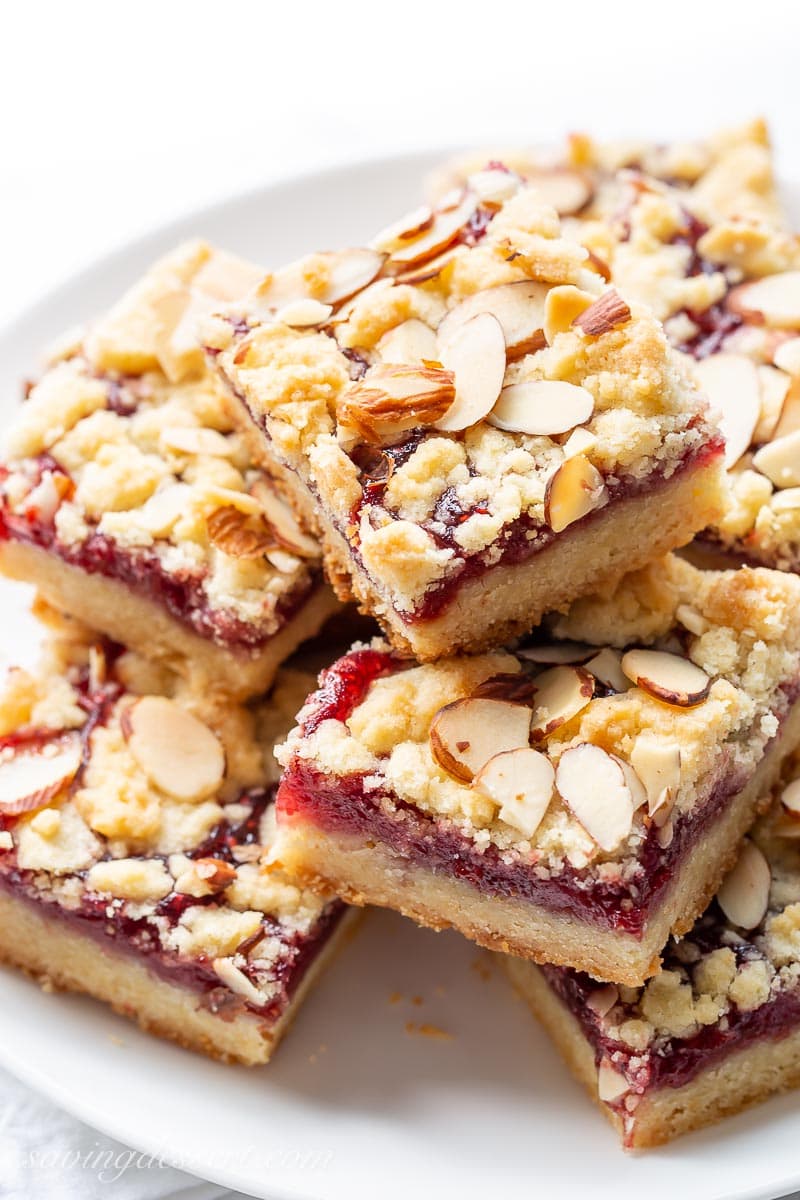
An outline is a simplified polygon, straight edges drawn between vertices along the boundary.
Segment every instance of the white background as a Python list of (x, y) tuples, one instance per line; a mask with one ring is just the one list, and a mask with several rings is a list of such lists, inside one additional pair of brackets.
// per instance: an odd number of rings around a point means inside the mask
[[(471, 0), (320, 3), (316, 0), (59, 0), (4, 0), (0, 16), (0, 324), (19, 315), (28, 303), (73, 271), (142, 231), (228, 194), (326, 164), (432, 146), (548, 141), (578, 127), (603, 135), (693, 136), (762, 112), (770, 121), (783, 174), (800, 180), (800, 2), (796, 0), (549, 0)], [(62, 1196), (63, 1180), (47, 1195)]]

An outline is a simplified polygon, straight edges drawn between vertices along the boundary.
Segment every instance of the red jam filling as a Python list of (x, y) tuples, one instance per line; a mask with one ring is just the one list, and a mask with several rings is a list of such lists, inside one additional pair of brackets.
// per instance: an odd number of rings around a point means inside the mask
[[(6, 503), (0, 507), (0, 540), (12, 540), (36, 546), (58, 556), (61, 560), (90, 574), (97, 574), (120, 581), (137, 594), (162, 606), (175, 618), (201, 636), (223, 646), (252, 650), (264, 645), (273, 634), (266, 634), (257, 623), (244, 621), (231, 611), (210, 606), (205, 595), (205, 572), (185, 570), (167, 571), (158, 555), (143, 550), (122, 548), (111, 538), (94, 530), (83, 542), (73, 546), (58, 541), (53, 517), (45, 521), (36, 511), (23, 515), (12, 513)], [(282, 624), (287, 623), (300, 608), (318, 581), (312, 577), (279, 599), (275, 612)], [(36, 484), (46, 470), (69, 478), (67, 472), (48, 456), (37, 458), (38, 474), (32, 481)]]
[[(681, 864), (706, 829), (716, 821), (746, 781), (731, 770), (717, 780), (703, 803), (690, 815), (676, 822), (672, 842), (665, 848), (659, 845), (659, 831), (651, 825), (638, 852), (636, 873), (625, 879), (601, 879), (591, 866), (579, 869), (566, 864), (556, 873), (541, 868), (529, 857), (510, 860), (494, 845), (481, 848), (442, 818), (434, 818), (387, 792), (365, 787), (363, 774), (354, 773), (341, 778), (323, 773), (307, 760), (295, 756), (285, 772), (278, 791), (277, 803), (280, 820), (309, 822), (321, 830), (381, 842), (398, 857), (435, 874), (461, 879), (482, 893), (505, 899), (522, 899), (581, 920), (641, 938), (656, 905), (672, 885)], [(301, 731), (311, 734), (325, 719), (346, 720), (378, 676), (400, 669), (403, 665), (390, 655), (372, 651), (358, 651), (343, 658), (327, 671), (322, 689), (309, 701), (310, 713)], [(401, 816), (396, 816), (381, 807), (381, 798), (388, 798)]]

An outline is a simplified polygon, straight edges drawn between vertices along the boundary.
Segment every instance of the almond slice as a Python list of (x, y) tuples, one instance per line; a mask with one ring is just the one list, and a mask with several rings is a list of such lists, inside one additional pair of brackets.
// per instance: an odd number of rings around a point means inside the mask
[(647, 804), (648, 800), (646, 788), (633, 766), (618, 755), (611, 755), (619, 765), (631, 794), (633, 806), (635, 811)]
[(267, 552), (275, 548), (275, 538), (264, 522), (247, 514), (232, 506), (223, 506), (213, 511), (207, 516), (206, 523), (209, 540), (213, 546), (233, 558), (245, 560), (252, 560), (263, 557)]
[(544, 307), (544, 334), (548, 345), (552, 345), (557, 335), (571, 331), (576, 319), (594, 303), (595, 298), (593, 294), (570, 284), (552, 286), (548, 292)]
[(800, 817), (800, 778), (789, 783), (784, 789), (781, 795), (781, 803), (785, 809), (795, 817)]
[(494, 408), (488, 417), (489, 423), (503, 430), (531, 435), (552, 436), (565, 433), (590, 419), (594, 410), (594, 397), (584, 388), (564, 381), (534, 380), (504, 387)]
[(609, 1013), (619, 999), (619, 991), (616, 984), (600, 985), (586, 997), (586, 1007), (601, 1019)]
[(757, 451), (753, 457), (753, 465), (772, 482), (776, 488), (794, 487), (800, 485), (800, 429), (774, 440)]
[(558, 533), (602, 505), (608, 497), (602, 475), (583, 454), (578, 454), (563, 463), (548, 479), (545, 492), (544, 505), (545, 519), (553, 532)]
[(383, 267), (386, 260), (386, 255), (369, 248), (353, 248), (331, 253), (328, 257), (329, 263), (328, 279), (326, 285), (315, 299), (326, 305), (335, 306), (348, 299), (363, 289), (375, 279)]
[(772, 511), (777, 513), (795, 511), (800, 507), (800, 487), (795, 487), (776, 491), (771, 498), (769, 504)]
[(487, 167), (486, 169), (472, 173), (468, 178), (467, 185), (471, 192), (475, 194), (483, 204), (499, 207), (514, 196), (521, 186), (521, 178), (511, 171), (494, 167)]
[(646, 794), (649, 814), (653, 815), (661, 809), (666, 807), (671, 809), (681, 782), (681, 757), (679, 745), (672, 743), (668, 743), (653, 735), (640, 734), (635, 739), (633, 748), (630, 755), (630, 764), (644, 787)]
[(580, 313), (572, 322), (573, 326), (580, 329), (586, 336), (600, 336), (630, 321), (632, 316), (630, 308), (615, 289), (611, 288)]
[(565, 461), (579, 454), (585, 455), (597, 447), (597, 435), (584, 427), (580, 426), (573, 430), (562, 448)]
[(588, 705), (594, 694), (594, 678), (582, 667), (568, 666), (556, 666), (544, 672), (535, 679), (534, 713), (531, 728), (531, 737), (536, 742), (542, 741), (562, 725), (574, 717)]
[(730, 310), (747, 319), (768, 325), (773, 328), (800, 330), (800, 271), (795, 270), (767, 276), (752, 282), (742, 284), (732, 289), (727, 296), (726, 305)]
[(0, 814), (15, 816), (42, 808), (72, 782), (80, 767), (82, 759), (82, 745), (79, 733), (70, 733), (43, 741), (4, 750), (0, 759)]
[(595, 647), (583, 643), (568, 641), (560, 641), (537, 646), (531, 646), (515, 651), (518, 657), (534, 663), (552, 665), (578, 665), (583, 664), (595, 653)]
[(194, 491), (189, 484), (178, 482), (168, 485), (150, 496), (141, 507), (137, 515), (137, 524), (149, 533), (155, 538), (167, 536), (180, 518), (188, 511)]
[(589, 743), (582, 743), (565, 751), (559, 760), (556, 772), (556, 787), (567, 806), (580, 824), (601, 849), (607, 852), (614, 851), (630, 832), (634, 813), (633, 798), (619, 762), (600, 747)]
[(433, 422), (434, 428), (444, 432), (459, 432), (484, 419), (494, 406), (500, 393), (505, 372), (506, 360), (505, 343), (501, 326), (496, 317), (485, 311), (473, 317), (463, 325), (445, 345), (440, 345), (440, 356), (444, 367), (453, 373), (455, 384), (455, 399), (443, 416)]
[(436, 257), (428, 260), (423, 264), (398, 272), (394, 277), (395, 284), (419, 285), (437, 278), (454, 259), (459, 249), (458, 245), (452, 246)]
[(547, 756), (528, 746), (494, 755), (474, 777), (473, 787), (493, 800), (499, 807), (499, 818), (519, 831), (527, 838), (532, 837), (544, 816), (553, 794), (555, 779), (554, 769)]
[(707, 674), (688, 659), (665, 651), (646, 649), (634, 649), (626, 652), (621, 659), (622, 670), (632, 682), (657, 699), (676, 707), (692, 707), (701, 703), (707, 698), (711, 685), (711, 679)]
[(774, 437), (780, 421), (791, 384), (791, 377), (784, 371), (768, 364), (761, 364), (756, 367), (759, 380), (761, 405), (760, 416), (753, 435), (752, 442), (757, 445), (768, 442)]
[(440, 368), (380, 364), (370, 368), (363, 378), (351, 384), (340, 397), (337, 404), (338, 423), (344, 432), (352, 432), (369, 444), (377, 445), (394, 440), (404, 431), (419, 426), (433, 425), (451, 409), (456, 396), (453, 372)]
[(480, 313), (491, 313), (500, 323), (505, 341), (507, 361), (514, 361), (545, 346), (543, 329), (544, 309), (548, 289), (545, 284), (529, 280), (521, 280), (484, 289), (469, 296), (445, 315), (438, 327), (437, 334), (440, 345), (445, 345), (467, 321)]
[(467, 698), (448, 704), (438, 711), (432, 722), (429, 733), (430, 746), (434, 758), (444, 770), (458, 780), (469, 783), (485, 764), (497, 754), (528, 746), (531, 716), (531, 709), (526, 706), (495, 699)]
[(737, 927), (746, 930), (754, 929), (761, 923), (767, 911), (771, 882), (771, 873), (769, 865), (761, 850), (747, 838), (743, 843), (739, 858), (724, 880), (716, 896), (717, 902), (728, 920)]
[(526, 176), (526, 184), (536, 190), (537, 198), (554, 208), (560, 216), (574, 215), (584, 208), (592, 198), (593, 190), (587, 178), (576, 171), (566, 168), (555, 168), (548, 171)]
[(275, 320), (291, 327), (302, 328), (319, 326), (325, 323), (331, 316), (333, 312), (333, 305), (310, 298), (293, 300), (277, 310)]
[(472, 692), (472, 697), (504, 700), (519, 704), (532, 705), (535, 688), (533, 679), (524, 671), (517, 672), (501, 673), (490, 677), (479, 684)]
[(251, 493), (258, 501), (272, 532), (283, 548), (303, 558), (319, 558), (321, 553), (319, 543), (303, 530), (291, 508), (277, 493), (266, 479), (259, 479), (251, 486)]
[(381, 361), (385, 363), (420, 365), (425, 361), (438, 361), (438, 350), (436, 334), (432, 328), (417, 318), (412, 318), (386, 332), (377, 343), (376, 349)]
[(773, 364), (794, 378), (800, 376), (800, 337), (793, 337), (780, 343), (775, 350), (773, 357)]
[(216, 430), (191, 426), (177, 426), (163, 430), (159, 440), (163, 447), (190, 454), (217, 457), (231, 457), (235, 452), (236, 448), (234, 443)]
[(721, 413), (720, 427), (725, 437), (725, 464), (729, 468), (734, 465), (750, 445), (761, 414), (761, 391), (759, 377), (754, 363), (744, 355), (718, 352), (694, 364), (694, 376), (701, 389), (706, 392), (712, 408)]
[(404, 248), (406, 244), (418, 238), (433, 226), (434, 218), (434, 211), (427, 205), (421, 205), (380, 231), (372, 240), (371, 247), (379, 251), (391, 253), (396, 250)]
[(620, 1100), (624, 1094), (630, 1091), (630, 1085), (625, 1077), (612, 1063), (609, 1059), (604, 1058), (601, 1062), (598, 1071), (597, 1087), (599, 1100), (604, 1103), (613, 1104)]
[(604, 686), (616, 693), (626, 692), (632, 685), (622, 670), (621, 663), (622, 653), (606, 646), (585, 662), (586, 669)]
[(137, 700), (124, 712), (121, 727), (131, 753), (148, 778), (159, 790), (180, 801), (199, 801), (216, 793), (224, 779), (225, 757), (220, 740), (206, 725), (171, 699), (155, 696), (146, 696)]
[(478, 200), (476, 196), (467, 194), (455, 209), (435, 212), (431, 226), (419, 236), (400, 246), (392, 252), (389, 262), (390, 268), (396, 273), (398, 268), (407, 269), (418, 266), (439, 255), (455, 241), (468, 223), (478, 207)]

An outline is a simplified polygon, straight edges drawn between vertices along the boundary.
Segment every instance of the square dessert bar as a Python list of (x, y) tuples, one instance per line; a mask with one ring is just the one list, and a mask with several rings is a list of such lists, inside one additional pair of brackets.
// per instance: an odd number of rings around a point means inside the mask
[(277, 799), (281, 862), (313, 886), (331, 887), (345, 900), (389, 906), (433, 928), (454, 927), (479, 944), (540, 962), (571, 966), (601, 979), (636, 985), (655, 972), (667, 937), (687, 931), (712, 898), (784, 757), (800, 739), (800, 579), (772, 571), (702, 572), (672, 556), (624, 580), (610, 597), (580, 600), (554, 627), (553, 641), (414, 667), (381, 644), (355, 649), (322, 674), (320, 686), (298, 716), (299, 725), (276, 753), (285, 769)]
[(457, 651), (487, 649), (532, 628), (545, 613), (683, 543), (722, 512), (722, 441), (700, 395), (673, 355), (656, 320), (606, 286), (587, 250), (562, 236), (556, 212), (507, 170), (478, 175), (434, 209), (422, 208), (379, 234), (368, 248), (311, 256), (266, 278), (249, 298), (203, 324), (209, 357), (264, 436), (265, 452), (283, 471), (297, 510), (316, 523), (324, 543), (327, 570), (344, 598), (352, 594), (380, 621), (395, 648), (426, 662)]
[(45, 986), (88, 993), (153, 1032), (222, 1060), (249, 1064), (265, 1063), (341, 936), (349, 914), (337, 899), (310, 894), (269, 858), (274, 831), (274, 764), (271, 739), (284, 733), (299, 702), (297, 674), (283, 672), (260, 712), (262, 739), (256, 739), (253, 713), (228, 705), (213, 704), (175, 685), (175, 677), (116, 646), (64, 639), (52, 642), (40, 672), (12, 671), (0, 701), (0, 959), (33, 974)]
[(108, 316), (82, 337), (62, 346), (62, 355), (33, 388), (7, 438), (7, 459), (0, 469), (0, 571), (34, 584), (50, 602), (114, 639), (236, 697), (257, 694), (269, 685), (279, 664), (306, 638), (316, 633), (337, 602), (322, 578), (319, 546), (302, 528), (232, 422), (228, 401), (216, 379), (207, 374), (202, 350), (190, 330), (195, 315), (241, 292), (253, 278), (253, 269), (201, 243), (190, 243), (155, 265)]
[(742, 847), (741, 855), (709, 908), (683, 940), (671, 941), (665, 952), (663, 970), (641, 989), (598, 984), (583, 973), (504, 957), (504, 963), (516, 987), (553, 1038), (569, 1066), (619, 1132), (627, 1149), (653, 1146), (737, 1112), (777, 1092), (800, 1086), (800, 823), (798, 816), (799, 781), (795, 779)]

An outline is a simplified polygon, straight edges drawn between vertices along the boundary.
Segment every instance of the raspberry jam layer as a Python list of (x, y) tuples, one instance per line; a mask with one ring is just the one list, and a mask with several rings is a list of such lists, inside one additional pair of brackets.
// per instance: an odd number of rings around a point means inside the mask
[[(152, 973), (172, 985), (188, 989), (200, 998), (201, 1006), (216, 1014), (231, 1015), (245, 1008), (272, 1024), (281, 1018), (303, 978), (339, 924), (347, 906), (337, 901), (328, 905), (309, 931), (302, 933), (285, 926), (265, 915), (261, 930), (238, 950), (243, 953), (255, 948), (262, 937), (281, 941), (281, 952), (271, 962), (266, 976), (247, 965), (241, 968), (255, 986), (268, 986), (272, 995), (267, 1005), (256, 1005), (223, 986), (209, 956), (190, 958), (163, 947), (160, 935), (163, 927), (174, 928), (187, 910), (193, 906), (214, 907), (225, 903), (216, 896), (197, 897), (173, 892), (158, 903), (150, 916), (127, 916), (122, 903), (84, 893), (75, 908), (65, 906), (41, 888), (42, 873), (0, 866), (0, 889), (29, 904), (46, 920), (54, 920), (108, 948), (141, 961)], [(191, 858), (212, 857), (235, 864), (234, 850), (257, 843), (259, 826), (266, 809), (274, 802), (274, 790), (258, 789), (243, 793), (237, 800), (249, 810), (247, 816), (235, 825), (223, 820), (198, 847), (185, 853)], [(76, 878), (83, 879), (86, 873), (77, 873)]]
[[(481, 893), (507, 900), (524, 900), (590, 924), (642, 938), (652, 912), (671, 887), (685, 859), (707, 829), (721, 817), (746, 782), (732, 769), (723, 772), (691, 815), (675, 822), (673, 839), (666, 848), (659, 845), (659, 829), (651, 825), (638, 852), (635, 869), (623, 879), (601, 878), (590, 866), (579, 870), (565, 863), (557, 872), (538, 866), (531, 856), (511, 858), (492, 843), (482, 848), (445, 819), (430, 816), (386, 790), (366, 786), (366, 776), (356, 772), (340, 778), (320, 771), (308, 760), (294, 756), (284, 774), (277, 796), (279, 819), (286, 823), (305, 822), (327, 833), (382, 843), (397, 857), (424, 870), (463, 881)], [(320, 691), (311, 699), (303, 733), (311, 733), (326, 719), (345, 720), (364, 697), (372, 681), (403, 666), (393, 655), (369, 650), (346, 655), (324, 674)]]
[[(58, 540), (53, 515), (45, 519), (34, 511), (23, 516), (12, 512), (6, 503), (0, 506), (0, 541), (15, 541), (38, 547), (56, 556), (62, 561), (87, 573), (100, 575), (120, 582), (136, 594), (163, 607), (176, 619), (199, 635), (231, 649), (254, 650), (267, 643), (274, 634), (272, 630), (268, 633), (256, 622), (246, 622), (229, 610), (213, 607), (208, 602), (205, 591), (206, 571), (182, 570), (167, 571), (158, 555), (142, 550), (121, 547), (111, 538), (94, 530), (80, 543), (70, 546)], [(273, 614), (283, 626), (296, 614), (319, 581), (312, 577), (279, 599)], [(66, 472), (47, 455), (37, 460), (38, 476), (32, 480), (36, 484), (46, 470), (69, 478)]]

